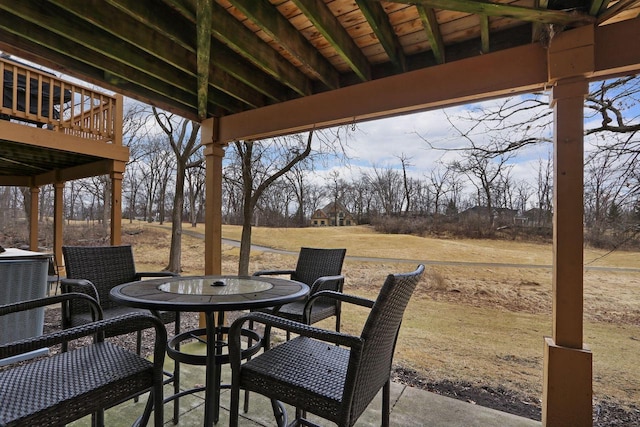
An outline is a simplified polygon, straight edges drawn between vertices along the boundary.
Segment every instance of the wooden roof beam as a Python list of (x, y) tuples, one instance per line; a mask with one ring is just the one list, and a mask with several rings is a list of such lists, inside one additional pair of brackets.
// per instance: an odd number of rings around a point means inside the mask
[[(171, 85), (114, 60), (106, 58), (91, 50), (72, 41), (64, 39), (37, 26), (33, 26), (17, 17), (0, 12), (0, 32), (4, 31), (2, 38), (3, 50), (34, 61), (51, 68), (69, 73), (73, 69), (79, 73), (77, 77), (88, 80), (103, 87), (107, 85), (114, 90), (131, 90), (131, 81), (139, 81), (138, 92), (148, 94), (147, 100), (153, 99), (155, 95), (164, 95), (168, 98), (169, 102), (182, 109), (191, 109), (195, 104), (195, 100), (192, 95), (186, 92), (177, 90)], [(49, 49), (65, 56), (69, 59), (59, 58), (54, 62), (46, 60)], [(31, 36), (38, 40), (46, 40), (47, 44), (30, 42)], [(64, 52), (73, 52), (73, 56), (66, 56)]]
[(599, 13), (607, 8), (609, 3), (609, 0), (592, 0), (591, 5), (589, 10), (589, 14), (593, 16), (597, 16)]
[[(176, 59), (175, 66), (181, 66), (188, 69), (189, 59), (196, 57), (196, 48), (192, 43), (193, 38), (187, 37), (190, 33), (186, 30), (188, 21), (182, 16), (175, 13), (158, 13), (150, 14), (149, 10), (157, 8), (158, 4), (153, 0), (105, 0), (112, 6), (120, 10), (148, 28), (174, 42), (174, 47), (167, 52), (163, 52), (167, 60)], [(274, 101), (282, 101), (289, 98), (283, 94), (283, 87), (270, 78), (259, 72), (240, 58), (238, 54), (214, 38), (210, 37), (210, 55), (211, 63), (216, 65), (218, 70), (211, 66), (210, 73), (210, 82), (219, 89), (223, 88), (217, 82), (216, 75), (221, 76), (220, 70), (228, 74)], [(249, 104), (253, 105), (247, 98), (238, 97)], [(175, 21), (184, 19), (185, 25)], [(233, 93), (241, 93), (243, 90), (237, 89)], [(223, 80), (227, 80), (225, 76)]]
[(357, 4), (388, 56), (390, 61), (394, 66), (397, 72), (403, 72), (407, 70), (406, 58), (398, 38), (394, 31), (387, 15), (380, 3), (363, 0), (356, 0)]
[[(223, 143), (239, 139), (261, 139), (282, 134), (300, 132), (314, 128), (321, 128), (427, 110), (542, 89), (547, 81), (546, 49), (538, 44), (530, 44), (521, 47), (503, 50), (374, 80), (282, 103), (219, 118), (219, 142)], [(469, 79), (469, 69), (473, 69), (477, 78)], [(494, 72), (498, 67), (502, 73)]]
[(210, 59), (212, 12), (212, 0), (197, 0), (196, 25), (197, 55), (197, 92), (198, 102), (197, 106), (198, 112), (198, 118), (200, 121), (207, 118), (207, 109), (209, 90), (208, 92), (209, 81)]
[(0, 13), (0, 27), (26, 40), (45, 40), (48, 49), (61, 53), (72, 52), (71, 58), (99, 69), (104, 69), (109, 76), (117, 76), (118, 81), (140, 81), (144, 87), (157, 92), (160, 86), (160, 93), (165, 92), (176, 100), (189, 105), (192, 88), (184, 86), (184, 93), (179, 93), (172, 87), (178, 82), (189, 80), (185, 74), (173, 67), (165, 67), (160, 60), (133, 46), (118, 50), (123, 53), (121, 57), (117, 57), (110, 52), (114, 49), (111, 42), (94, 28), (84, 28), (69, 25), (69, 14), (49, 2), (43, 3), (37, 8), (30, 7), (26, 2), (13, 3), (13, 9), (19, 8), (19, 16), (8, 13)]
[[(101, 5), (98, 12), (92, 2), (74, 0), (68, 1), (52, 0), (51, 3), (57, 4), (60, 8), (81, 18), (90, 16), (92, 24), (129, 45), (134, 46), (153, 58), (160, 64), (168, 63), (171, 67), (164, 67), (163, 71), (153, 74), (154, 77), (165, 76), (164, 82), (173, 83), (188, 93), (193, 93), (192, 80), (196, 81), (199, 114), (205, 114), (209, 105), (216, 105), (233, 112), (243, 111), (247, 107), (236, 100), (253, 107), (264, 105), (264, 100), (252, 92), (247, 91), (242, 83), (233, 81), (219, 71), (213, 73), (216, 80), (212, 81), (218, 92), (222, 87), (227, 95), (217, 96), (212, 104), (208, 104), (209, 66), (209, 46), (204, 46), (205, 53), (197, 50), (197, 65), (187, 59), (196, 57), (179, 44), (174, 42), (174, 38), (162, 33), (160, 38), (148, 25), (139, 25), (140, 21), (134, 16), (130, 15), (122, 3), (115, 3), (118, 7), (113, 7), (114, 3)], [(140, 72), (162, 68), (147, 66), (152, 62), (133, 50), (136, 61), (126, 60)], [(80, 28), (74, 39), (92, 41), (91, 37), (84, 36)], [(127, 34), (126, 28), (137, 27), (134, 39)], [(207, 32), (207, 37), (198, 43), (210, 43), (211, 38)], [(129, 80), (129, 72), (115, 79)], [(101, 48), (100, 53), (109, 56), (108, 48)], [(176, 73), (185, 73), (190, 78)], [(195, 75), (193, 69), (198, 69)], [(206, 30), (210, 30), (210, 24)], [(115, 73), (110, 73), (115, 77)]]
[[(375, 80), (308, 97), (219, 118), (218, 142), (225, 142), (241, 139), (260, 139), (272, 136), (350, 123), (360, 120), (367, 120), (479, 101), (497, 97), (540, 90), (549, 84), (546, 48), (539, 44), (530, 44), (498, 51), (487, 54)], [(595, 68), (592, 79), (640, 72), (640, 44), (633, 44), (624, 49), (611, 49), (611, 46), (640, 38), (640, 18), (595, 28)], [(477, 79), (469, 79), (468, 69), (473, 69)], [(499, 68), (502, 73), (494, 73)]]
[[(230, 15), (223, 7), (216, 3), (212, 3), (212, 35), (222, 42), (227, 44), (241, 56), (278, 81), (292, 89), (299, 94), (304, 96), (311, 94), (311, 86), (308, 78), (299, 70), (275, 51), (249, 29)], [(167, 4), (174, 8), (190, 21), (196, 23), (195, 11), (185, 7), (182, 1), (172, 0), (162, 0)], [(234, 37), (228, 36), (230, 33)]]
[(436, 63), (441, 64), (445, 63), (445, 50), (442, 36), (439, 29), (439, 25), (433, 8), (423, 6), (425, 5), (418, 4), (416, 7), (426, 32), (427, 38), (430, 44), (432, 53), (433, 53)]
[(322, 55), (318, 53), (304, 36), (274, 7), (266, 0), (228, 0), (234, 6), (255, 23), (265, 32), (293, 56), (305, 65), (321, 81), (330, 89), (335, 89), (339, 87), (339, 73)]
[(479, 17), (480, 19), (480, 27), (481, 49), (482, 53), (490, 53), (490, 37), (489, 20), (488, 16), (483, 15)]
[(533, 8), (493, 2), (481, 0), (385, 0), (393, 3), (412, 4), (420, 4), (425, 7), (430, 7), (436, 9), (440, 9), (451, 10), (473, 14), (510, 18), (523, 21), (562, 25), (568, 27), (595, 23), (595, 18), (585, 13), (574, 10), (570, 11), (565, 11)]
[(315, 27), (327, 40), (361, 80), (366, 81), (371, 80), (371, 67), (366, 57), (334, 15), (331, 12), (323, 1), (319, 0), (291, 0), (312, 23)]

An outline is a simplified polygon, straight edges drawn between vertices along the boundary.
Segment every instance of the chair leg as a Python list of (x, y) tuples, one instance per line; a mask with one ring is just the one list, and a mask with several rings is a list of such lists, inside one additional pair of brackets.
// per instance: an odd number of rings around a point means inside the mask
[[(142, 331), (138, 330), (136, 333), (136, 354), (139, 355), (141, 354), (142, 340)], [(134, 398), (134, 402), (138, 402), (140, 397), (136, 396)]]
[(231, 401), (229, 419), (229, 427), (238, 427), (239, 411), (239, 401), (240, 397), (239, 396), (240, 392), (239, 388), (232, 384), (231, 393)]
[[(154, 404), (155, 394), (153, 390), (149, 394), (143, 413), (137, 422), (135, 426), (147, 426), (152, 412), (154, 409)], [(154, 419), (156, 414), (154, 411)], [(154, 421), (155, 423), (155, 418)]]
[(101, 409), (91, 415), (91, 426), (94, 427), (104, 427), (104, 409)]
[(271, 399), (272, 408), (278, 427), (284, 427), (289, 425), (288, 420), (288, 415), (283, 403), (273, 399)]
[(390, 380), (387, 381), (383, 387), (383, 391), (382, 414), (382, 427), (389, 427), (390, 423)]
[[(173, 384), (174, 394), (178, 394), (180, 391), (180, 366), (178, 361), (174, 361)], [(174, 399), (174, 404), (173, 423), (178, 425), (179, 419), (179, 398)], [(174, 325), (174, 336), (180, 334), (180, 313), (176, 311), (176, 317)], [(176, 349), (179, 351), (180, 349), (180, 345), (178, 342)]]

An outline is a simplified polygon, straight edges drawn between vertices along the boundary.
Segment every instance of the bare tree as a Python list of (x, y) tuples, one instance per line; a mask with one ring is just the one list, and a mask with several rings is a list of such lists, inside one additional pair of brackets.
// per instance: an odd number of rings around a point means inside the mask
[(553, 187), (552, 183), (553, 169), (553, 164), (550, 156), (548, 156), (546, 161), (542, 160), (539, 161), (536, 185), (536, 198), (537, 196), (536, 206), (537, 210), (536, 215), (536, 226), (545, 226), (549, 225), (552, 217), (552, 207)]
[(402, 178), (399, 172), (391, 167), (379, 168), (374, 165), (372, 172), (365, 175), (369, 184), (373, 190), (374, 194), (374, 198), (378, 201), (381, 209), (384, 214), (389, 215), (400, 212), (402, 207), (404, 195), (400, 189), (402, 188)]
[(407, 168), (413, 165), (410, 162), (411, 158), (402, 153), (398, 158), (401, 163), (403, 178), (404, 199), (405, 213), (408, 213), (411, 209), (412, 196), (413, 188), (411, 184), (411, 180), (407, 177)]
[(440, 164), (436, 169), (431, 170), (429, 177), (433, 195), (433, 205), (434, 220), (437, 220), (438, 215), (442, 213), (441, 203), (446, 193), (447, 184), (449, 175), (453, 173), (451, 168), (445, 168), (444, 171)]
[(172, 114), (160, 111), (153, 107), (152, 109), (155, 120), (166, 136), (175, 159), (175, 187), (172, 211), (172, 230), (169, 263), (166, 269), (177, 273), (181, 272), (181, 247), (182, 225), (182, 214), (184, 207), (184, 186), (186, 178), (186, 170), (201, 165), (204, 160), (202, 155), (196, 156), (200, 146), (198, 135), (200, 127), (199, 123), (180, 118)]
[(187, 187), (188, 189), (187, 195), (189, 210), (189, 216), (192, 227), (196, 227), (199, 218), (204, 206), (204, 200), (206, 176), (204, 167), (201, 164), (200, 166), (187, 169), (186, 174)]
[(297, 224), (300, 228), (306, 224), (305, 211), (307, 204), (309, 185), (307, 178), (307, 167), (304, 166), (305, 161), (301, 161), (293, 166), (290, 173), (284, 176), (289, 183), (294, 192), (297, 203), (297, 210), (295, 215)]
[(478, 197), (477, 205), (486, 207), (488, 214), (488, 219), (489, 225), (494, 226), (494, 197), (496, 189), (496, 185), (501, 177), (508, 171), (509, 167), (507, 163), (511, 156), (509, 153), (501, 153), (495, 158), (486, 155), (485, 150), (470, 150), (463, 154), (463, 160), (459, 161), (455, 161), (451, 163), (451, 168), (466, 175), (473, 186), (477, 189)]
[(251, 238), (253, 214), (260, 198), (267, 188), (289, 171), (297, 163), (310, 156), (314, 132), (310, 131), (305, 142), (300, 135), (274, 139), (269, 146), (251, 141), (236, 141), (233, 146), (236, 155), (241, 164), (243, 197), (243, 218), (238, 275), (248, 275), (250, 255)]
[(332, 220), (335, 226), (340, 226), (340, 217), (341, 209), (338, 207), (342, 205), (343, 195), (347, 186), (346, 182), (340, 178), (340, 173), (336, 170), (332, 170), (329, 174), (326, 179), (327, 182), (328, 194), (331, 200), (333, 210), (332, 212), (334, 216)]

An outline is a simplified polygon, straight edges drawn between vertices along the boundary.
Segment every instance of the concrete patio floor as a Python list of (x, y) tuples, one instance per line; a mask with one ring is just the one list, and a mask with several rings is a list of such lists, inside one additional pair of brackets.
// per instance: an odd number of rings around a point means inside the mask
[[(540, 422), (487, 408), (396, 383), (391, 384), (391, 411), (390, 420), (392, 426), (483, 427), (495, 426), (506, 427), (539, 427)], [(248, 413), (241, 413), (240, 425), (249, 427), (274, 426), (275, 422), (271, 409), (270, 401), (262, 396), (252, 393)], [(111, 427), (131, 426), (143, 411), (147, 396), (143, 396), (136, 404), (132, 400), (110, 409), (105, 412), (105, 425)], [(179, 426), (202, 426), (204, 412), (203, 407), (204, 393), (197, 393), (180, 398), (180, 413)], [(204, 367), (181, 364), (181, 389), (187, 389), (204, 384)], [(381, 395), (380, 393), (356, 423), (360, 427), (380, 425)], [(222, 426), (228, 425), (230, 400), (230, 390), (222, 390), (220, 419), (217, 425)], [(165, 405), (165, 426), (172, 426), (173, 402)], [(69, 425), (75, 427), (90, 426), (90, 418), (88, 417)], [(223, 369), (223, 382), (230, 382), (230, 369), (226, 365)], [(205, 346), (188, 344), (195, 347), (189, 350), (200, 354)], [(335, 424), (316, 418), (317, 424), (331, 426)], [(171, 359), (167, 359), (165, 366), (168, 371), (173, 369)], [(172, 386), (165, 387), (165, 398), (172, 393)], [(289, 407), (289, 415), (294, 412)]]

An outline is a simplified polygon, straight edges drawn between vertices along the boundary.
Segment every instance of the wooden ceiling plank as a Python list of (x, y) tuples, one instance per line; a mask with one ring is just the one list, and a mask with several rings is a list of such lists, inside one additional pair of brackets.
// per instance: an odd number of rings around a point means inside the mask
[(473, 14), (492, 16), (500, 16), (530, 22), (537, 22), (567, 26), (587, 25), (595, 23), (595, 18), (585, 13), (575, 10), (567, 11), (544, 9), (539, 9), (481, 0), (385, 0), (391, 2), (407, 4), (420, 4), (426, 7), (437, 9), (453, 10)]
[(302, 12), (313, 24), (316, 29), (324, 36), (343, 59), (362, 81), (367, 81), (371, 79), (371, 68), (367, 58), (358, 47), (345, 29), (327, 7), (321, 0), (292, 0)]
[(601, 8), (601, 13), (597, 19), (598, 24), (602, 23), (612, 18), (625, 10), (635, 6), (636, 4), (640, 4), (640, 0), (621, 0), (611, 6), (603, 10)]
[(432, 8), (421, 5), (416, 5), (417, 9), (429, 42), (434, 57), (437, 64), (443, 64), (445, 61), (445, 51), (444, 44), (435, 12)]
[(198, 103), (197, 108), (199, 121), (203, 120), (207, 118), (207, 111), (210, 62), (211, 41), (212, 9), (212, 0), (198, 0), (197, 5), (197, 12), (196, 16), (197, 20), (196, 27), (197, 51), (197, 91)]
[(266, 0), (229, 0), (232, 5), (238, 9), (292, 55), (311, 70), (316, 76), (321, 81), (330, 89), (335, 89), (339, 87), (339, 74), (325, 58), (316, 51), (306, 38), (301, 35), (281, 13)]
[(260, 69), (304, 97), (312, 92), (309, 80), (303, 73), (286, 60), (255, 34), (242, 24), (236, 20), (223, 8), (214, 3), (212, 34), (218, 39), (229, 46)]
[(378, 3), (365, 0), (356, 0), (356, 3), (368, 22), (390, 60), (398, 72), (403, 72), (407, 70), (406, 65), (406, 59), (401, 45), (390, 23), (388, 16), (381, 5)]

